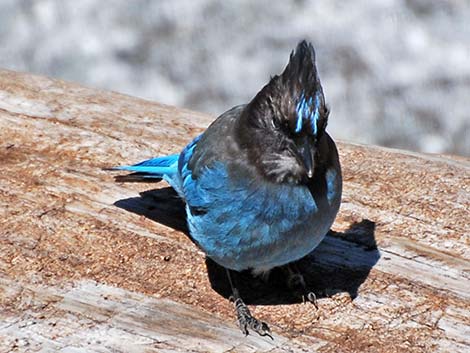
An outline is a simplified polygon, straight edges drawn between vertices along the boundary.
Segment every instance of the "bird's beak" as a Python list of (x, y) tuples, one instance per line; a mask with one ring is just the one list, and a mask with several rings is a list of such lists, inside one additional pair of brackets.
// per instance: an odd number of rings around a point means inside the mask
[(306, 171), (308, 178), (312, 178), (313, 177), (314, 169), (314, 152), (312, 148), (312, 145), (307, 136), (304, 136), (299, 142), (298, 147), (300, 154), (299, 158), (300, 157), (303, 165)]

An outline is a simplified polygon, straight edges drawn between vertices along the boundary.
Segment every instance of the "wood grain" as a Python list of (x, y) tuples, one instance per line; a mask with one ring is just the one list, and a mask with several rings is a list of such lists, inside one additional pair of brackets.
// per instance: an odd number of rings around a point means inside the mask
[(221, 269), (206, 259), (187, 236), (181, 204), (164, 184), (119, 183), (103, 168), (179, 151), (211, 122), (212, 117), (119, 94), (86, 88), (70, 83), (3, 70), (0, 74), (0, 330), (0, 352), (17, 352), (57, 350), (67, 352), (235, 351), (404, 352), (470, 352), (470, 163), (468, 158), (428, 155), (348, 143), (339, 144), (345, 182), (343, 204), (332, 231), (314, 252), (298, 263), (307, 275), (307, 283), (319, 296), (319, 311), (303, 303), (284, 288), (280, 271), (275, 271), (267, 283), (241, 273), (242, 293), (255, 315), (269, 323), (274, 333), (275, 341), (253, 336), (243, 337), (236, 326), (232, 304), (227, 299), (227, 287)]

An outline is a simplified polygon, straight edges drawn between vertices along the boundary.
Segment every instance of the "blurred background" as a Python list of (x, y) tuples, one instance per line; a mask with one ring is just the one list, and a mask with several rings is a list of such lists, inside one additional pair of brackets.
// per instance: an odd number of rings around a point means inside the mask
[(42, 74), (216, 115), (235, 105), (248, 102), (271, 76), (281, 72), (298, 41), (304, 38), (313, 42), (317, 53), (317, 62), (327, 101), (331, 107), (329, 130), (334, 137), (355, 142), (376, 144), (425, 152), (470, 155), (470, 0), (418, 0), (347, 1), (342, 0), (288, 1), (145, 0), (81, 1), (46, 0), (0, 0), (0, 67)]

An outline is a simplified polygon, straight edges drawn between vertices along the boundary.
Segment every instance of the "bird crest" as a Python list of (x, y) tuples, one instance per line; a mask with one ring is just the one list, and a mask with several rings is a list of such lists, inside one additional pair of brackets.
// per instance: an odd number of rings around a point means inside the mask
[(297, 45), (295, 50), (291, 53), (288, 64), (281, 75), (281, 79), (282, 85), (288, 97), (284, 98), (295, 104), (294, 115), (290, 114), (291, 119), (295, 124), (294, 132), (299, 133), (307, 126), (313, 135), (317, 135), (322, 122), (322, 118), (325, 118), (322, 113), (325, 108), (323, 92), (315, 63), (315, 52), (312, 45), (304, 40)]
[(279, 124), (288, 126), (290, 131), (297, 134), (305, 131), (312, 135), (316, 136), (326, 127), (326, 123), (328, 116), (328, 110), (325, 104), (322, 88), (315, 64), (315, 52), (312, 44), (308, 43), (304, 40), (299, 43), (296, 48), (291, 54), (287, 65), (282, 73), (273, 77), (269, 82), (256, 96), (250, 104), (250, 111), (259, 112), (258, 117), (272, 115), (278, 117)]

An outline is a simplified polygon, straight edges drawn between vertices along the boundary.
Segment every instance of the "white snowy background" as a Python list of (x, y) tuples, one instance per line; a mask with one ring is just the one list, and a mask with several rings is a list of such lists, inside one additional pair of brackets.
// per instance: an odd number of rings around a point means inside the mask
[(161, 102), (202, 111), (217, 115), (234, 105), (247, 102), (268, 80), (270, 76), (279, 73), (286, 63), (290, 52), (299, 40), (304, 38), (313, 42), (316, 49), (318, 66), (327, 100), (331, 107), (329, 131), (335, 138), (434, 153), (470, 154), (470, 0), (401, 0), (349, 1), (340, 0), (294, 1), (250, 0), (228, 1), (204, 0), (84, 0), (76, 1), (54, 0), (0, 0), (0, 67), (43, 74)]

